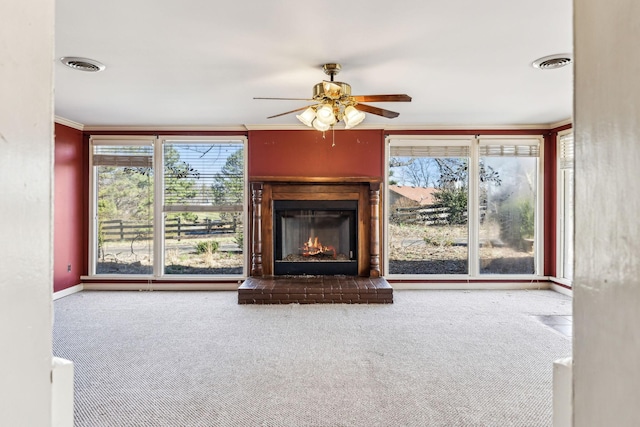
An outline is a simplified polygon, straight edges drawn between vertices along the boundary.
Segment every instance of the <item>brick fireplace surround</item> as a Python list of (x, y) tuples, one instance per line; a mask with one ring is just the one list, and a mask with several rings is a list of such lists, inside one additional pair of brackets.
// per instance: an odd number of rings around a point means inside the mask
[[(238, 288), (238, 304), (326, 303), (393, 303), (392, 287), (381, 277), (380, 260), (381, 245), (380, 240), (380, 179), (357, 177), (324, 178), (266, 176), (251, 178), (251, 216), (250, 220), (251, 276)], [(357, 201), (357, 254), (358, 276), (274, 276), (273, 200), (323, 201), (330, 200), (348, 200)]]

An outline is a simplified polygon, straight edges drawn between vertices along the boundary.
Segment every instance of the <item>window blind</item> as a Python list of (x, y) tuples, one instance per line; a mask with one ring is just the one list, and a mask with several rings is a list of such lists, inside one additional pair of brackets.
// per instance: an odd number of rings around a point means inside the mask
[(390, 146), (390, 156), (395, 157), (469, 157), (470, 150), (469, 146), (458, 145), (450, 146), (444, 146), (440, 145), (436, 146), (430, 145), (418, 145), (414, 146)]
[(540, 153), (539, 144), (531, 145), (505, 144), (481, 144), (479, 147), (479, 156), (506, 157), (539, 157)]
[(573, 133), (567, 133), (559, 137), (559, 165), (561, 169), (574, 169), (574, 138)]
[(93, 166), (100, 166), (129, 167), (140, 167), (151, 168), (153, 165), (153, 146), (134, 146), (128, 145), (124, 146), (112, 145), (95, 145), (93, 155)]
[(225, 212), (242, 211), (244, 195), (244, 144), (232, 141), (200, 142), (180, 142), (166, 141), (163, 146), (164, 158), (164, 212), (193, 211), (220, 211)]

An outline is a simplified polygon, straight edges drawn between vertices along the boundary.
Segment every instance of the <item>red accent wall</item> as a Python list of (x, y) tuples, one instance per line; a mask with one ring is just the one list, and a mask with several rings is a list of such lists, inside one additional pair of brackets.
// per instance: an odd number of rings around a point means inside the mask
[(315, 130), (304, 131), (290, 130), (272, 130), (267, 131), (249, 131), (248, 164), (249, 179), (259, 176), (331, 177), (368, 177), (381, 178), (383, 174), (384, 146), (384, 134), (382, 130), (352, 130), (320, 132)]
[[(545, 249), (544, 274), (554, 276), (556, 269), (556, 157), (555, 137), (558, 131), (572, 127), (569, 125), (547, 131), (536, 129), (510, 130), (455, 130), (385, 131), (381, 129), (359, 129), (330, 131), (324, 133), (313, 130), (256, 130), (247, 132), (161, 132), (166, 135), (248, 135), (248, 169), (249, 179), (265, 176), (284, 177), (362, 177), (383, 179), (384, 173), (384, 148), (385, 134), (420, 135), (472, 135), (476, 134), (535, 135), (545, 134), (545, 168), (544, 203)], [(56, 123), (55, 149), (54, 262), (54, 291), (59, 291), (80, 283), (80, 275), (87, 275), (88, 209), (88, 134)], [(157, 134), (155, 131), (134, 132), (120, 131), (92, 132), (98, 134)], [(68, 264), (72, 265), (71, 272), (67, 272)]]
[[(54, 197), (54, 292), (60, 291), (80, 283), (80, 276), (87, 273), (85, 251), (86, 219), (86, 198), (85, 184), (88, 179), (88, 172), (85, 167), (85, 161), (86, 157), (82, 131), (55, 123)], [(70, 264), (72, 271), (67, 271)]]

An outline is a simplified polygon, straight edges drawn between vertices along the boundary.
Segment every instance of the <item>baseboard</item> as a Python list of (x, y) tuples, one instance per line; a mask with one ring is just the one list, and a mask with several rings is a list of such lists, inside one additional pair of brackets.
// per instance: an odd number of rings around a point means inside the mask
[(84, 284), (84, 290), (97, 290), (120, 291), (209, 291), (236, 291), (243, 281), (237, 282), (213, 283), (165, 283), (161, 282), (147, 283), (130, 283), (108, 282), (93, 282)]
[(389, 281), (394, 290), (543, 290), (550, 289), (550, 283), (546, 281), (516, 282), (457, 282), (447, 283), (443, 282), (439, 283), (435, 282), (421, 282), (415, 283), (397, 282)]
[(81, 291), (85, 288), (83, 284), (79, 284), (74, 286), (73, 286), (60, 291), (56, 292), (53, 293), (53, 298), (54, 302), (56, 300), (67, 296)]
[(557, 292), (568, 296), (573, 297), (573, 293), (572, 289), (570, 289), (562, 285), (552, 282), (550, 284), (550, 289)]
[[(402, 290), (539, 290), (552, 289), (570, 296), (572, 295), (571, 291), (560, 286), (544, 280), (521, 282), (517, 281), (509, 282), (471, 282), (396, 282), (388, 280), (393, 289)], [(243, 283), (243, 279), (237, 282), (209, 283), (165, 283), (161, 282), (147, 283), (99, 282), (84, 283), (81, 288), (71, 293), (77, 292), (81, 290), (135, 291), (235, 291)], [(68, 291), (68, 290), (58, 292), (60, 293)]]

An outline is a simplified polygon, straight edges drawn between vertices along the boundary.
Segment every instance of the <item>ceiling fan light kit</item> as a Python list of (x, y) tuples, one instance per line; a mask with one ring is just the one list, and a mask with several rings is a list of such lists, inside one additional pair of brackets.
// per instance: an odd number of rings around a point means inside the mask
[(340, 121), (344, 121), (346, 129), (354, 128), (366, 118), (365, 112), (388, 118), (398, 117), (399, 113), (364, 104), (360, 102), (410, 102), (412, 98), (405, 94), (385, 95), (369, 95), (351, 96), (351, 87), (348, 83), (334, 81), (334, 76), (341, 70), (341, 65), (335, 63), (323, 64), (323, 71), (330, 76), (330, 81), (323, 81), (313, 86), (313, 95), (311, 99), (289, 98), (267, 98), (257, 97), (253, 99), (295, 100), (316, 101), (313, 105), (299, 108), (291, 111), (268, 117), (272, 118), (304, 110), (302, 114), (296, 115), (297, 119), (307, 126), (323, 132), (329, 129)]
[(328, 103), (323, 103), (316, 111), (316, 119), (325, 124), (330, 125), (335, 124), (337, 121), (336, 115), (334, 112), (335, 106)]
[(364, 120), (366, 115), (352, 106), (347, 106), (344, 111), (344, 115), (343, 119), (345, 123), (345, 129), (349, 129), (356, 126)]
[(323, 123), (322, 121), (315, 119), (317, 120), (314, 120), (312, 125), (316, 130), (324, 132), (325, 131), (329, 130), (331, 127), (331, 125), (329, 124)]
[(296, 116), (297, 119), (307, 126), (311, 127), (312, 123), (315, 118), (315, 111), (312, 107), (308, 107), (302, 114)]

